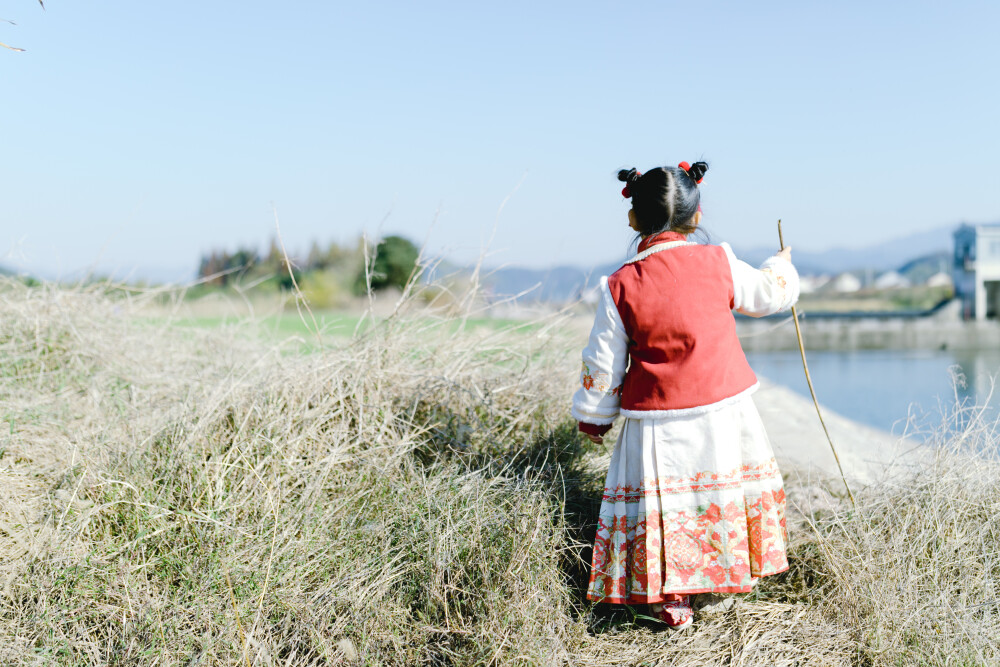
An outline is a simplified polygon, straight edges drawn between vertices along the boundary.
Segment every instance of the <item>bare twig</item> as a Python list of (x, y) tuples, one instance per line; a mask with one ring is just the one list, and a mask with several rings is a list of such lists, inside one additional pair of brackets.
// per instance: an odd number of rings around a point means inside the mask
[[(852, 505), (856, 506), (855, 498), (847, 481), (837, 452), (822, 415), (808, 368), (802, 335), (795, 306), (793, 305), (791, 310), (796, 332), (800, 353), (807, 382), (817, 414), (834, 456), (843, 481)], [(779, 243), (782, 251), (785, 247), (780, 218), (778, 222)]]

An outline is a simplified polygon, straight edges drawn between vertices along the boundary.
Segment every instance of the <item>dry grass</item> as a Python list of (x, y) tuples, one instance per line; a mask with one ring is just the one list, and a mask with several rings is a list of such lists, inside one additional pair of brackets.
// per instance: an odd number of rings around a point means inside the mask
[(813, 522), (827, 577), (834, 583), (824, 603), (852, 627), (866, 664), (989, 665), (1000, 664), (1000, 465), (996, 424), (983, 422), (983, 410), (967, 406), (946, 417), (938, 436), (930, 445), (935, 451), (905, 474), (897, 476), (868, 491), (856, 511), (843, 510)]
[(514, 330), (471, 330), (421, 314), (393, 314), (348, 344), (302, 355), (302, 345), (273, 346), (253, 335), (252, 325), (214, 330), (152, 326), (136, 315), (145, 299), (91, 289), (27, 288), (12, 282), (0, 285), (0, 614), (0, 663), (14, 665), (325, 665), (337, 664), (817, 665), (990, 664), (999, 659), (996, 606), (998, 478), (990, 462), (971, 469), (966, 455), (944, 451), (932, 470), (859, 494), (859, 510), (803, 508), (801, 525), (793, 526), (792, 567), (725, 611), (701, 612), (695, 630), (674, 635), (624, 610), (583, 602), (589, 550), (604, 472), (600, 455), (578, 439), (566, 405), (575, 375), (580, 338), (566, 336), (558, 316)]

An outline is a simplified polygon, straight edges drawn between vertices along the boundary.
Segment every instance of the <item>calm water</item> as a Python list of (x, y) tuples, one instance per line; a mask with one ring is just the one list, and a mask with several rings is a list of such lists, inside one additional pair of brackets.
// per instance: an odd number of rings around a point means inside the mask
[[(923, 430), (941, 422), (941, 414), (953, 411), (957, 401), (988, 403), (990, 415), (1000, 415), (1000, 395), (989, 398), (992, 382), (1000, 373), (1000, 350), (958, 351), (892, 350), (863, 350), (847, 352), (806, 352), (810, 372), (819, 402), (848, 418), (898, 434), (903, 432), (908, 419)], [(747, 358), (758, 375), (809, 397), (799, 351), (747, 353)]]

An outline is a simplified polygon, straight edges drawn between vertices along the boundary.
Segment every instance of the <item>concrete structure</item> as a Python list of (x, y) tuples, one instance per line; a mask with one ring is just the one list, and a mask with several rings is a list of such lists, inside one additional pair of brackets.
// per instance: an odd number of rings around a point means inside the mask
[[(894, 313), (872, 314), (828, 314), (824, 316), (817, 313), (799, 312), (802, 334), (807, 350), (913, 349), (918, 350), (985, 350), (1000, 349), (1000, 321), (963, 321), (959, 319), (960, 302), (956, 299), (926, 313), (904, 316)], [(757, 319), (742, 316), (737, 318), (736, 327), (744, 352), (784, 351), (798, 350), (797, 336), (789, 312), (769, 317)]]
[(954, 233), (955, 246), (953, 272), (956, 295), (962, 302), (963, 316), (967, 319), (973, 318), (977, 320), (997, 319), (1000, 314), (1000, 223), (979, 225), (962, 225)]

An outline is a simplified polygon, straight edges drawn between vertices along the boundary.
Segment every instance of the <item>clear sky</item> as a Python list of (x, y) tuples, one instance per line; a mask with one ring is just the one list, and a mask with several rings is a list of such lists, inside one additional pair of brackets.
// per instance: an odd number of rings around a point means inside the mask
[(457, 260), (473, 259), (489, 243), (489, 264), (601, 264), (625, 257), (631, 236), (615, 171), (704, 159), (712, 165), (703, 185), (704, 223), (716, 239), (744, 246), (776, 244), (775, 219), (783, 217), (787, 243), (808, 250), (861, 245), (960, 222), (1000, 220), (999, 4), (994, 2), (453, 2), (145, 2), (108, 0), (98, 3), (14, 0), (0, 6), (0, 41), (27, 49), (23, 54), (0, 49), (0, 265), (61, 275), (86, 266), (145, 275), (192, 275), (201, 252), (244, 244), (264, 246), (274, 230), (275, 209), (288, 248), (302, 251), (312, 239), (348, 241), (361, 232), (401, 233)]

